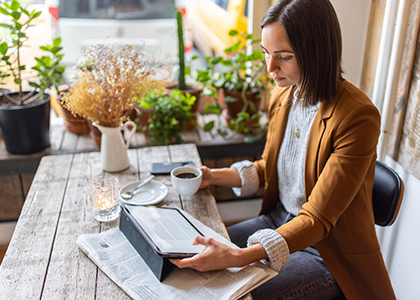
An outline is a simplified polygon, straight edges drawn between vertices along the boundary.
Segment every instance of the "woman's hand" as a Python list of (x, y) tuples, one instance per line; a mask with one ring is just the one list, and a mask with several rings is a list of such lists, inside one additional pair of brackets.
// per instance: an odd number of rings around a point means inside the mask
[(213, 173), (211, 169), (210, 170), (207, 166), (203, 166), (199, 168), (202, 172), (202, 181), (200, 187), (200, 189), (206, 188), (208, 186), (212, 184), (213, 177)]
[(267, 257), (265, 250), (260, 244), (253, 245), (252, 247), (240, 249), (231, 247), (223, 243), (217, 241), (212, 238), (197, 236), (192, 243), (194, 245), (204, 245), (205, 249), (200, 253), (190, 258), (180, 259), (170, 259), (171, 262), (180, 268), (192, 268), (202, 272), (225, 269), (229, 267), (241, 267), (253, 262)]
[(212, 238), (197, 236), (192, 243), (194, 245), (204, 245), (205, 249), (200, 253), (190, 258), (180, 259), (170, 259), (171, 262), (180, 268), (192, 268), (202, 272), (225, 269), (229, 267), (237, 266), (237, 258), (239, 254), (240, 249), (236, 249), (224, 244), (217, 241)]
[(221, 168), (211, 169), (206, 166), (199, 167), (192, 165), (188, 165), (186, 166), (198, 168), (202, 171), (202, 181), (200, 187), (200, 189), (206, 188), (210, 185), (217, 185), (229, 187), (241, 187), (241, 180), (238, 172), (236, 169), (226, 168)]

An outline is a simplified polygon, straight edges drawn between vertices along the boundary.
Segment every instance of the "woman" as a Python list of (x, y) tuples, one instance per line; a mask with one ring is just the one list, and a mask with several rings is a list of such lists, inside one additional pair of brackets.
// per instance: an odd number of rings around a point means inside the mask
[(211, 169), (203, 167), (203, 187), (213, 184), (233, 187), (236, 194), (241, 195), (254, 192), (263, 185), (265, 189), (262, 206), (259, 217), (228, 227), (229, 234), (233, 242), (243, 248), (233, 249), (209, 238), (197, 237), (194, 243), (206, 246), (203, 252), (191, 258), (172, 261), (180, 268), (190, 267), (201, 271), (205, 271), (245, 265), (260, 259), (279, 272), (277, 276), (252, 292), (254, 299), (333, 299), (343, 293), (347, 299), (396, 299), (383, 261), (375, 231), (372, 204), (372, 192), (376, 159), (376, 146), (380, 130), (380, 116), (373, 104), (359, 89), (343, 79), (341, 65), (341, 35), (338, 19), (329, 0), (280, 0), (269, 8), (263, 19), (261, 47), (265, 53), (267, 66), (277, 85), (272, 94), (269, 110), (269, 128), (266, 145), (261, 160), (253, 162), (245, 161), (233, 164), (231, 168)]

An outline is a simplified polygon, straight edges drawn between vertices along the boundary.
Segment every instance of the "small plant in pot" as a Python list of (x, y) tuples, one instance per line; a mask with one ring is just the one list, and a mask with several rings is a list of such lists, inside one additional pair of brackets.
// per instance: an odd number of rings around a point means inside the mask
[[(103, 44), (105, 45), (90, 45), (84, 55), (89, 62), (88, 66), (78, 76), (70, 88), (69, 92), (63, 95), (63, 105), (76, 116), (83, 116), (102, 132), (101, 145), (101, 162), (103, 170), (110, 172), (116, 172), (126, 169), (129, 165), (127, 151), (132, 135), (137, 128), (134, 122), (128, 121), (130, 113), (134, 110), (138, 110), (137, 101), (153, 90), (157, 90), (161, 93), (166, 92), (165, 85), (168, 80), (164, 77), (163, 66), (144, 57), (140, 51), (130, 45), (126, 45), (122, 48), (118, 45)], [(125, 142), (120, 131), (130, 127), (130, 134)]]
[(196, 99), (189, 94), (184, 94), (177, 90), (171, 90), (170, 94), (160, 95), (153, 91), (139, 101), (139, 106), (148, 116), (147, 124), (144, 126), (148, 133), (151, 145), (161, 145), (178, 144), (183, 142), (182, 135), (186, 130), (186, 123), (194, 118), (194, 114), (191, 109)]
[(54, 97), (59, 104), (59, 108), (61, 111), (63, 117), (66, 130), (71, 133), (78, 135), (84, 135), (90, 132), (91, 128), (89, 122), (84, 117), (78, 116), (74, 116), (69, 110), (64, 107), (63, 103), (63, 95), (69, 92), (71, 86), (64, 84), (58, 88), (58, 92), (56, 92), (50, 97)]
[(13, 0), (10, 4), (4, 2), (0, 9), (0, 14), (7, 18), (9, 22), (0, 24), (10, 36), (10, 43), (4, 42), (0, 44), (0, 59), (2, 71), (0, 75), (2, 85), (6, 77), (12, 76), (14, 82), (19, 88), (18, 92), (10, 93), (4, 90), (0, 102), (0, 124), (7, 151), (14, 154), (27, 154), (41, 151), (50, 146), (49, 126), (50, 118), (50, 97), (46, 90), (61, 83), (65, 67), (59, 64), (64, 54), (60, 54), (61, 38), (56, 38), (51, 45), (42, 46), (39, 48), (49, 54), (35, 59), (37, 63), (32, 69), (36, 74), (36, 81), (29, 81), (29, 85), (34, 89), (30, 91), (24, 91), (22, 86), (24, 74), (29, 72), (21, 59), (21, 50), (28, 38), (26, 32), (32, 21), (40, 16), (41, 12), (34, 10), (30, 12), (17, 1)]
[[(217, 132), (227, 139), (233, 138), (238, 133), (243, 133), (247, 135), (245, 139), (246, 142), (253, 142), (260, 139), (265, 135), (267, 124), (261, 124), (260, 119), (262, 115), (259, 110), (261, 100), (268, 99), (269, 91), (272, 81), (267, 74), (264, 55), (260, 50), (254, 50), (248, 53), (248, 47), (253, 44), (258, 43), (260, 40), (253, 39), (253, 35), (245, 32), (241, 33), (235, 30), (231, 30), (228, 34), (235, 38), (235, 43), (230, 47), (224, 50), (225, 56), (206, 57), (207, 65), (206, 70), (198, 70), (196, 80), (204, 85), (204, 91), (203, 93), (215, 99), (214, 103), (210, 103), (206, 105), (206, 113), (221, 114), (225, 117), (229, 130), (224, 129), (220, 123)], [(213, 130), (217, 124), (212, 120), (205, 125), (204, 130), (209, 131)], [(224, 98), (225, 109), (218, 103), (217, 98), (222, 94)]]
[[(183, 26), (182, 13), (179, 9), (176, 12), (177, 27), (178, 47), (178, 60), (179, 58), (178, 67), (178, 82), (168, 84), (166, 87), (170, 90), (176, 89), (181, 91), (184, 94), (189, 94), (197, 99), (191, 109), (193, 113), (197, 113), (200, 98), (200, 94), (202, 93), (203, 89), (191, 83), (187, 83), (187, 78), (190, 74), (191, 70), (189, 65), (186, 64), (185, 59), (184, 33)], [(195, 122), (187, 122), (186, 127), (188, 131), (195, 128)], [(193, 56), (190, 60), (194, 60), (198, 58), (198, 56)], [(193, 118), (196, 119), (196, 117)]]

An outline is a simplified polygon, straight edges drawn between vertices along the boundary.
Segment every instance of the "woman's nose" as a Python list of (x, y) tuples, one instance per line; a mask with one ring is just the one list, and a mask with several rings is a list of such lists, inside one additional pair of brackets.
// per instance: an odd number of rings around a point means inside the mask
[(278, 71), (280, 69), (279, 65), (277, 65), (275, 60), (273, 59), (268, 59), (266, 60), (267, 64), (267, 70), (270, 74), (271, 73), (275, 71)]

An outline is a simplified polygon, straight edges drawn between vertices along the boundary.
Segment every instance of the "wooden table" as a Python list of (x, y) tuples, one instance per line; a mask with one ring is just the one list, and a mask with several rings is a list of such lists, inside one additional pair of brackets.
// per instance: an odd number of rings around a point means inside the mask
[[(101, 168), (99, 152), (46, 156), (42, 158), (27, 197), (5, 257), (0, 267), (0, 299), (128, 299), (127, 295), (103, 273), (96, 266), (76, 245), (76, 240), (80, 235), (88, 233), (98, 233), (118, 226), (118, 220), (108, 223), (101, 223), (94, 220), (86, 194), (87, 180), (104, 173)], [(202, 164), (196, 147), (193, 143), (166, 147), (148, 147), (128, 150), (130, 168), (124, 171), (111, 174), (118, 178), (121, 186), (133, 181), (146, 178), (149, 174), (151, 163), (155, 162), (192, 160), (197, 166)], [(167, 185), (169, 190), (168, 194), (159, 205), (173, 205), (183, 209), (223, 236), (228, 237), (226, 229), (222, 221), (214, 199), (207, 188), (190, 197), (180, 197), (172, 187), (169, 176), (157, 176), (155, 179)]]
[[(99, 148), (88, 134), (84, 135), (76, 135), (66, 131), (63, 118), (57, 117), (52, 111), (50, 133), (51, 147), (37, 153), (26, 155), (14, 155), (7, 152), (2, 138), (0, 138), (0, 222), (11, 221), (16, 221), (18, 217), (37, 168), (42, 157), (50, 155), (64, 155), (85, 152), (97, 152)], [(203, 132), (203, 125), (210, 120), (218, 120), (216, 115), (199, 115), (197, 121), (200, 126), (196, 129), (186, 132), (183, 136), (185, 143), (195, 143), (204, 165), (211, 167), (226, 167), (239, 160), (248, 159), (252, 161), (259, 158), (265, 144), (265, 140), (260, 141), (253, 144), (244, 144), (244, 135), (238, 135), (230, 140), (225, 140), (215, 132)], [(219, 201), (228, 200), (237, 198), (230, 189), (223, 187), (211, 187), (212, 194)], [(148, 147), (148, 141), (142, 133), (136, 132), (133, 137), (130, 144), (130, 149)], [(262, 193), (260, 192), (249, 197), (260, 197)]]

